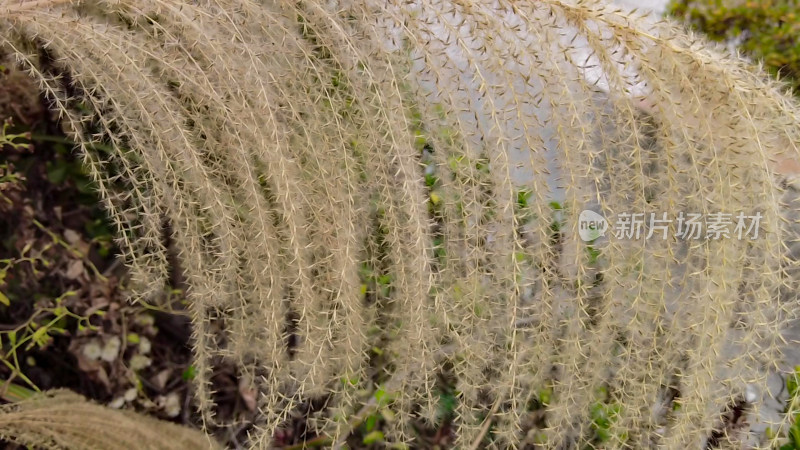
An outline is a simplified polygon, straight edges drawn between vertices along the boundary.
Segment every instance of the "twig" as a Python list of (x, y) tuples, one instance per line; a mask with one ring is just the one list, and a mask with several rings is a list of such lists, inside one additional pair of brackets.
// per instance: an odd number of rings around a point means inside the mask
[(476, 450), (478, 449), (486, 434), (487, 434), (493, 420), (493, 417), (499, 408), (501, 401), (501, 397), (498, 397), (494, 404), (492, 408), (484, 420), (482, 427), (479, 434), (470, 446), (470, 450)]

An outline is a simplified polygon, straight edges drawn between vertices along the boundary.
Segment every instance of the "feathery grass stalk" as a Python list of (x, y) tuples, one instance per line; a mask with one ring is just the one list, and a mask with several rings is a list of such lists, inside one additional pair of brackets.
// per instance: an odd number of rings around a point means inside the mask
[(203, 449), (219, 449), (219, 445), (199, 431), (128, 411), (119, 411), (89, 402), (79, 395), (68, 391), (57, 390), (35, 394), (16, 403), (0, 407), (0, 435), (3, 439), (38, 448), (84, 450), (103, 448), (140, 448), (165, 450), (190, 448)]

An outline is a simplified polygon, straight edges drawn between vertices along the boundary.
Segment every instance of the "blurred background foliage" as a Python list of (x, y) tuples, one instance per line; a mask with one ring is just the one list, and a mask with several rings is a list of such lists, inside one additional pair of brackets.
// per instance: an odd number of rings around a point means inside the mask
[(763, 61), (768, 70), (790, 84), (797, 95), (800, 87), (800, 9), (796, 0), (767, 0), (753, 1), (731, 0), (675, 0), (669, 5), (668, 13), (678, 18), (682, 19), (694, 29), (706, 34), (713, 40), (734, 44), (752, 58)]

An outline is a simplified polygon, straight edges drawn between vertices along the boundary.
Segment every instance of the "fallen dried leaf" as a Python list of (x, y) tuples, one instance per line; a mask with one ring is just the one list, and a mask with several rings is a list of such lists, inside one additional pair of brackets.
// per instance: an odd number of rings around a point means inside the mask
[(67, 270), (65, 274), (65, 277), (71, 280), (75, 280), (79, 278), (85, 271), (83, 261), (79, 260), (72, 260), (68, 265)]
[(150, 380), (152, 384), (160, 390), (165, 389), (167, 383), (172, 373), (172, 369), (168, 368), (160, 371), (154, 376)]
[(117, 336), (112, 336), (105, 344), (102, 351), (101, 358), (105, 361), (109, 362), (113, 362), (117, 357), (119, 353), (121, 346), (121, 339)]
[(255, 411), (257, 404), (257, 392), (255, 388), (245, 379), (243, 378), (239, 380), (239, 393), (246, 406), (249, 411)]

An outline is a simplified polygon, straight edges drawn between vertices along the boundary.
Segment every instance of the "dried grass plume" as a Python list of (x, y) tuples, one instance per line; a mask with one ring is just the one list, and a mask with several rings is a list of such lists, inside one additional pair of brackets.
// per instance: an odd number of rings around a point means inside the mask
[[(589, 0), (262, 1), (234, 0), (0, 0), (0, 49), (28, 71), (50, 98), (100, 186), (136, 284), (135, 298), (152, 298), (165, 288), (172, 268), (163, 233), (170, 229), (187, 287), (193, 319), (199, 405), (208, 424), (215, 420), (210, 375), (220, 361), (233, 361), (259, 394), (260, 421), (250, 444), (267, 449), (275, 430), (310, 399), (324, 399), (325, 407), (308, 419), (313, 432), (341, 439), (349, 432), (348, 420), (380, 385), (397, 419), (385, 426), (390, 442), (413, 443), (413, 420), (437, 421), (437, 390), (442, 376), (454, 382), (458, 393), (456, 447), (517, 448), (535, 438), (556, 449), (597, 445), (591, 410), (599, 391), (614, 413), (606, 447), (701, 448), (748, 385), (760, 386), (781, 360), (782, 329), (796, 313), (798, 269), (790, 254), (792, 222), (785, 217), (780, 182), (800, 158), (800, 116), (796, 102), (757, 68), (672, 24)], [(762, 215), (758, 239), (680, 239), (671, 224), (668, 238), (580, 240), (578, 215), (587, 208), (613, 219), (623, 213)], [(534, 403), (545, 409), (543, 421), (528, 421)], [(491, 420), (491, 440), (480, 444)]]
[(0, 436), (5, 440), (40, 449), (58, 449), (81, 450), (114, 449), (120, 448), (150, 450), (221, 449), (221, 447), (199, 431), (131, 412), (115, 410), (89, 402), (81, 396), (65, 390), (56, 390), (41, 393), (21, 402), (0, 407)]

